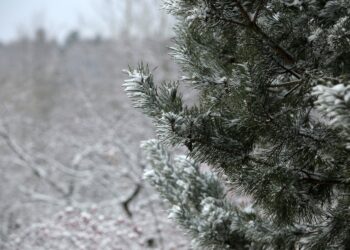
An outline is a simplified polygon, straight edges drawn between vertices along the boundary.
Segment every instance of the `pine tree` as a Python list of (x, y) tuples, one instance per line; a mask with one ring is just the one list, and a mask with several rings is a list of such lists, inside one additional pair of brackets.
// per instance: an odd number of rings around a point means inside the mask
[[(149, 69), (143, 65), (127, 71), (130, 77), (124, 85), (135, 106), (154, 119), (158, 139), (142, 143), (150, 161), (145, 176), (171, 206), (169, 216), (178, 222), (193, 239), (193, 246), (199, 249), (350, 249), (350, 16), (350, 1), (346, 0), (164, 0), (164, 7), (178, 19), (175, 43), (171, 53), (180, 65), (185, 76), (178, 82), (156, 84)], [(178, 86), (187, 82), (198, 91), (198, 103), (190, 106), (185, 104)], [(187, 156), (171, 157), (166, 148), (181, 145), (187, 148)], [(231, 190), (250, 198), (251, 202), (245, 203), (238, 202), (229, 195)], [(212, 171), (202, 171), (201, 164), (209, 165)]]

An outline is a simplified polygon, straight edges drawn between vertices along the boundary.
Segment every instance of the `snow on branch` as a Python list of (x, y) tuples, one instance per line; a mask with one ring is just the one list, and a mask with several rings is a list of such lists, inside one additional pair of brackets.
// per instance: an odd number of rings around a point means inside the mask
[[(224, 249), (229, 248), (235, 245), (237, 246), (246, 242), (243, 235), (238, 233), (238, 220), (239, 213), (248, 214), (254, 214), (254, 210), (246, 207), (238, 210), (232, 209), (225, 199), (224, 189), (218, 178), (211, 174), (201, 172), (198, 165), (191, 159), (181, 155), (172, 159), (169, 154), (161, 144), (156, 140), (150, 140), (142, 143), (142, 147), (146, 152), (149, 165), (146, 169), (144, 175), (150, 182), (170, 204), (169, 218), (176, 220), (187, 231), (194, 236), (193, 246), (212, 247), (216, 249)], [(233, 243), (232, 240), (238, 240)]]
[(350, 93), (350, 86), (348, 82), (343, 82), (332, 86), (317, 85), (313, 90), (313, 95), (317, 96), (316, 105), (317, 110), (329, 119), (330, 123), (333, 127), (341, 129), (343, 131), (343, 135), (347, 137), (347, 148), (350, 149)]

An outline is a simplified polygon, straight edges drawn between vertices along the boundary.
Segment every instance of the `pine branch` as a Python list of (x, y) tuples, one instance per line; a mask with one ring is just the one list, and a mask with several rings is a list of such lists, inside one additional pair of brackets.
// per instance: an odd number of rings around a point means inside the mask
[[(349, 200), (338, 194), (346, 194), (349, 187), (348, 168), (350, 162), (348, 154), (350, 148), (349, 111), (350, 93), (348, 85), (349, 63), (346, 54), (350, 47), (348, 42), (349, 18), (344, 14), (350, 8), (350, 4), (338, 1), (321, 5), (316, 1), (267, 1), (263, 0), (203, 1), (165, 0), (172, 12), (180, 17), (174, 57), (182, 64), (186, 78), (199, 92), (198, 105), (189, 108), (183, 105), (181, 99), (173, 87), (157, 88), (152, 81), (128, 81), (127, 91), (132, 94), (137, 107), (141, 108), (154, 119), (159, 139), (166, 145), (186, 145), (189, 159), (173, 160), (159, 142), (151, 142), (146, 148), (149, 152), (149, 170), (146, 174), (153, 185), (172, 206), (171, 216), (191, 234), (200, 249), (210, 248), (217, 249), (345, 249), (350, 239), (347, 235), (350, 229), (347, 222)], [(235, 188), (252, 197), (255, 211), (245, 212), (237, 204), (227, 201), (221, 185), (223, 181), (215, 177), (209, 178), (198, 170), (197, 162), (207, 164), (227, 176), (228, 189)], [(135, 85), (138, 91), (132, 91)]]
[(284, 48), (277, 43), (262, 30), (254, 20), (254, 16), (252, 20), (250, 15), (239, 0), (235, 0), (243, 17), (246, 21), (248, 24), (248, 28), (260, 35), (266, 41), (270, 44), (277, 54), (279, 54), (283, 60), (285, 64), (294, 64), (296, 61), (292, 55)]
[(256, 23), (259, 15), (262, 10), (263, 10), (267, 3), (267, 0), (258, 0), (259, 2), (258, 6), (253, 16), (252, 22), (255, 23)]

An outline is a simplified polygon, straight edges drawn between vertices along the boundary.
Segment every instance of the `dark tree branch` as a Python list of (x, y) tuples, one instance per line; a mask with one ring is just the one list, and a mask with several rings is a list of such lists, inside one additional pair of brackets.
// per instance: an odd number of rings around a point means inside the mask
[(255, 12), (253, 16), (253, 18), (252, 22), (256, 23), (258, 17), (260, 13), (264, 8), (267, 2), (267, 0), (258, 0), (260, 1), (256, 11)]
[(133, 214), (132, 213), (130, 210), (129, 206), (131, 202), (135, 199), (140, 192), (142, 188), (142, 186), (139, 182), (138, 184), (137, 182), (136, 187), (129, 197), (123, 202), (122, 201), (122, 206), (127, 215), (131, 218)]
[[(251, 17), (246, 9), (245, 9), (240, 0), (235, 0), (236, 3), (243, 17), (247, 22), (248, 24), (248, 28), (249, 28), (261, 36), (264, 40), (268, 42), (272, 48), (276, 51), (276, 53), (280, 55), (283, 60), (286, 64), (294, 64), (296, 61), (292, 55), (284, 48), (277, 43), (271, 38), (257, 25), (256, 20), (254, 20), (254, 16), (252, 19)], [(264, 5), (258, 8), (263, 8)], [(258, 13), (261, 11), (260, 9)]]

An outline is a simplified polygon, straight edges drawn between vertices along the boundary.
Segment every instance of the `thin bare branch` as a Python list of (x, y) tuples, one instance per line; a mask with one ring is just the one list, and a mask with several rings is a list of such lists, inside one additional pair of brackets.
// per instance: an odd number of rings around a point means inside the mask
[(132, 217), (133, 214), (132, 213), (130, 210), (129, 206), (131, 202), (135, 199), (140, 192), (142, 188), (142, 185), (139, 183), (137, 183), (135, 188), (134, 190), (127, 199), (123, 202), (122, 201), (122, 206), (124, 210), (129, 217)]

